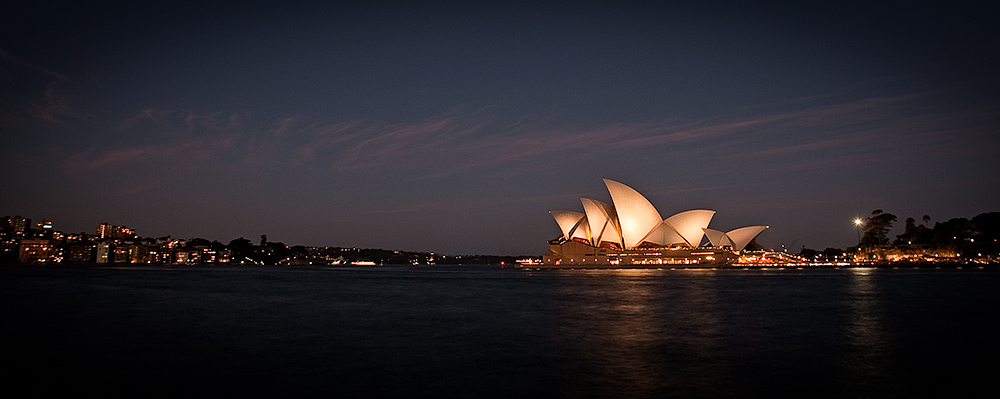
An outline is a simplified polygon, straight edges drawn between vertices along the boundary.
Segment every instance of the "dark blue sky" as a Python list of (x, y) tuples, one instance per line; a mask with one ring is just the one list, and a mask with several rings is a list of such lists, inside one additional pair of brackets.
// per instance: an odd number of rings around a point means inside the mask
[(857, 243), (852, 219), (880, 208), (903, 219), (928, 214), (935, 222), (997, 210), (1000, 131), (1000, 31), (995, 23), (998, 7), (958, 1), (914, 4), (910, 2), (733, 5), (728, 2), (677, 2), (658, 6), (604, 2), (552, 2), (488, 5), (467, 2), (253, 5), (204, 1), (153, 5), (47, 2), (7, 6), (0, 18), (0, 173), (4, 183), (0, 213), (53, 220), (58, 230), (92, 232), (98, 222), (125, 224), (145, 236), (202, 237), (225, 242), (241, 236), (256, 240), (260, 235), (289, 244), (374, 247), (462, 254), (541, 254), (559, 231), (547, 210), (581, 210), (580, 196), (611, 202), (601, 178), (616, 179), (644, 193), (665, 217), (694, 207), (718, 210), (711, 226), (722, 231), (758, 223), (772, 226), (757, 241), (766, 246), (845, 247)]

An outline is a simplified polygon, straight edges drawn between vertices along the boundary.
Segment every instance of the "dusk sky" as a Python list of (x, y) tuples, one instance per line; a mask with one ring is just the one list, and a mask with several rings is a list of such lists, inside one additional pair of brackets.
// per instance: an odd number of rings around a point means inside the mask
[(795, 2), (766, 6), (695, 1), (648, 5), (614, 2), (530, 2), (489, 5), (472, 2), (325, 4), (318, 2), (267, 5), (208, 1), (148, 4), (43, 1), (4, 6), (0, 27), (0, 214), (52, 220), (59, 231), (93, 233), (99, 222), (128, 226), (143, 236), (201, 237), (226, 243), (239, 236), (295, 244), (395, 249), (460, 254), (541, 255), (561, 232), (547, 210), (582, 210), (581, 196), (611, 202), (602, 177), (620, 181), (643, 193), (664, 217), (689, 209), (716, 209), (710, 228), (726, 231), (748, 225), (770, 225), (757, 241), (768, 248), (842, 248), (858, 243), (853, 219), (880, 208), (899, 217), (891, 236), (901, 233), (904, 218), (929, 215), (933, 223), (1000, 210), (1000, 8), (980, 2)]

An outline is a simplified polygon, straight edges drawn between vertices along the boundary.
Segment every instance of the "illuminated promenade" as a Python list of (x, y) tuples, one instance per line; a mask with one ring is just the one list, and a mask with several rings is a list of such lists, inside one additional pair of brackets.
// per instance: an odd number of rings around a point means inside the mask
[[(730, 257), (724, 260), (699, 260), (692, 258), (676, 258), (671, 261), (659, 261), (658, 257), (630, 263), (611, 261), (596, 263), (593, 258), (579, 259), (575, 262), (549, 263), (535, 259), (521, 259), (516, 266), (523, 269), (541, 270), (646, 269), (665, 270), (688, 269), (775, 269), (779, 270), (794, 269), (882, 268), (903, 269), (908, 268), (959, 269), (1000, 269), (1000, 259), (992, 258), (964, 259), (955, 257), (887, 259), (877, 260), (858, 258), (845, 259), (837, 261), (819, 261), (807, 259), (801, 256), (777, 251), (762, 250), (758, 251), (746, 251), (740, 255), (729, 252)], [(715, 256), (726, 256), (715, 252)], [(711, 251), (702, 247), (701, 251)]]

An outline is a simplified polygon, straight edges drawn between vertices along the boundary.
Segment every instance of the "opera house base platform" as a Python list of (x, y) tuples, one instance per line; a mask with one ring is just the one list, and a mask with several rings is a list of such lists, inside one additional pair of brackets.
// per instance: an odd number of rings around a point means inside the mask
[(575, 241), (566, 241), (554, 240), (539, 264), (530, 266), (537, 268), (564, 268), (581, 266), (595, 268), (711, 268), (730, 267), (739, 260), (739, 256), (730, 250), (721, 248), (643, 247), (625, 250), (603, 247), (595, 247)]

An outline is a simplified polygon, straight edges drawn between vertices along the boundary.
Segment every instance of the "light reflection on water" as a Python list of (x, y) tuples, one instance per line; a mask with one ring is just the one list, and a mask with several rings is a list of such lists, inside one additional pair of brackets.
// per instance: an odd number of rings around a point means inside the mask
[[(655, 319), (662, 312), (658, 308), (650, 286), (643, 278), (649, 276), (650, 271), (625, 270), (597, 273), (582, 286), (562, 285), (559, 290), (565, 295), (570, 296), (569, 302), (583, 305), (562, 307), (565, 323), (561, 325), (561, 334), (571, 337), (570, 345), (574, 353), (575, 361), (582, 365), (581, 380), (589, 381), (586, 391), (577, 394), (591, 393), (600, 396), (623, 394), (647, 395), (662, 383), (661, 372), (650, 357), (656, 352), (656, 343), (663, 332)], [(626, 386), (626, 391), (614, 392)]]
[(878, 378), (884, 376), (885, 368), (885, 352), (887, 343), (883, 333), (882, 308), (878, 284), (874, 276), (876, 269), (859, 269), (850, 269), (850, 276), (848, 280), (848, 290), (850, 310), (848, 319), (845, 323), (846, 342), (849, 346), (849, 366), (863, 377), (868, 378)]
[[(719, 338), (722, 334), (718, 298), (711, 278), (700, 278), (711, 270), (603, 270), (585, 272), (585, 278), (568, 275), (567, 283), (558, 287), (567, 305), (559, 308), (562, 312), (560, 334), (566, 336), (572, 348), (574, 361), (583, 365), (577, 394), (650, 397), (666, 394), (718, 394), (720, 371), (725, 365), (720, 356)], [(686, 283), (664, 286), (664, 279), (681, 279)]]
[(830, 270), (616, 270), (532, 271), (479, 267), (253, 268), (158, 268), (80, 269), (0, 267), (0, 331), (8, 345), (2, 354), (25, 370), (47, 369), (58, 387), (133, 394), (155, 388), (173, 396), (210, 392), (238, 395), (442, 396), (657, 397), (750, 397), (787, 395), (817, 397), (899, 397), (980, 387), (997, 368), (975, 369), (972, 365), (999, 355), (995, 317), (1000, 311), (1000, 273), (987, 271), (850, 269)]

